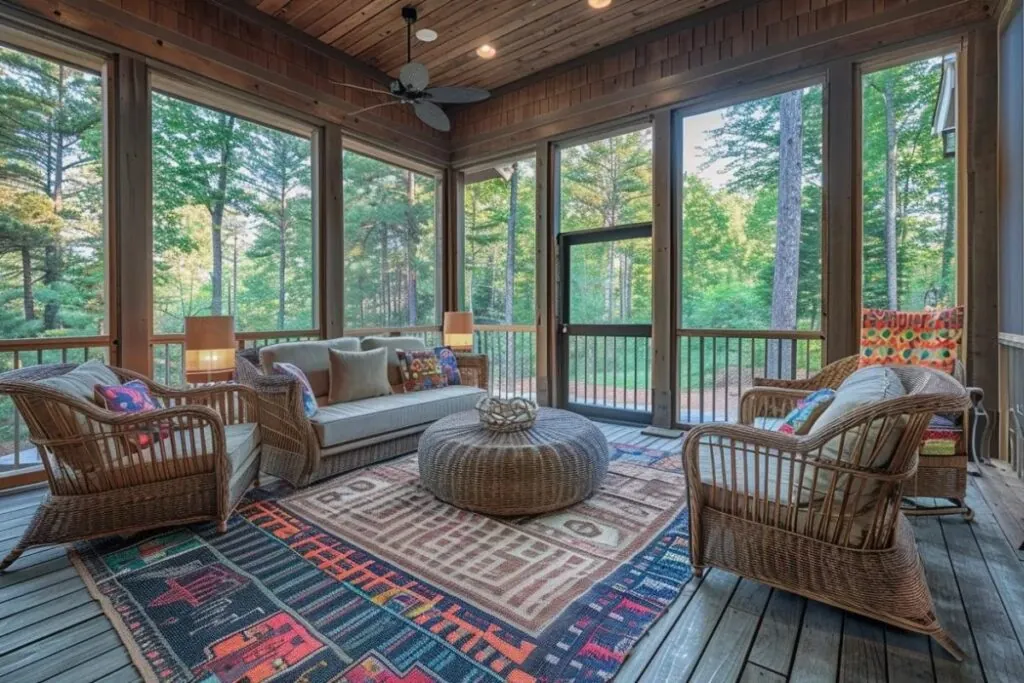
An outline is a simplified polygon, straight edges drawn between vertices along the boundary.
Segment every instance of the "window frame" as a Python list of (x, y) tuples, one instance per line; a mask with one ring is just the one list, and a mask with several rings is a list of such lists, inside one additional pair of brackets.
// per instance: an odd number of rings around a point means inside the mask
[(341, 317), (343, 334), (347, 336), (366, 336), (378, 334), (392, 334), (406, 332), (429, 332), (441, 330), (445, 308), (444, 269), (445, 237), (445, 169), (420, 162), (367, 143), (355, 137), (343, 134), (340, 155), (340, 168), (342, 176), (340, 182), (342, 215), (340, 228), (342, 232), (341, 251), (343, 258), (345, 253), (344, 234), (344, 152), (349, 151), (404, 170), (433, 178), (435, 182), (434, 199), (435, 246), (434, 261), (434, 302), (435, 324), (408, 326), (396, 326), (376, 328), (357, 328), (348, 326), (345, 319), (346, 301), (345, 291), (341, 292)]
[[(248, 340), (286, 340), (293, 337), (320, 336), (323, 325), (322, 286), (323, 213), (320, 209), (322, 190), (319, 171), (320, 157), (318, 152), (322, 129), (315, 118), (301, 116), (264, 103), (259, 104), (235, 93), (218, 91), (204, 79), (171, 68), (155, 68), (150, 65), (148, 95), (151, 110), (154, 93), (169, 97), (216, 112), (228, 114), (244, 121), (308, 140), (310, 144), (310, 185), (312, 248), (311, 326), (307, 329), (261, 330), (236, 331), (236, 337), (243, 343)], [(158, 333), (156, 329), (155, 296), (150, 303), (151, 327), (150, 333), (152, 345), (183, 342), (185, 333)], [(152, 115), (149, 129), (152, 136)]]

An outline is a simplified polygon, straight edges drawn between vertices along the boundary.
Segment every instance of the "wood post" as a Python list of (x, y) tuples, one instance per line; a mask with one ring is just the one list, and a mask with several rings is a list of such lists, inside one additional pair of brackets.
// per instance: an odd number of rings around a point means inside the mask
[(319, 226), (318, 257), (317, 261), (321, 276), (315, 280), (319, 290), (320, 312), (320, 326), (323, 338), (328, 339), (343, 336), (344, 316), (344, 235), (342, 169), (342, 139), (340, 127), (335, 124), (325, 124), (319, 130), (314, 148), (318, 182), (317, 195)]
[(555, 179), (553, 175), (554, 151), (546, 141), (536, 145), (536, 219), (535, 223), (536, 237), (535, 241), (536, 251), (535, 273), (536, 283), (536, 343), (537, 401), (540, 406), (556, 406), (555, 391), (557, 370), (550, 361), (554, 356), (556, 340), (555, 298), (554, 237), (552, 213), (555, 204), (554, 197)]
[(443, 303), (442, 312), (460, 310), (462, 302), (461, 286), (463, 264), (462, 251), (462, 239), (463, 173), (449, 168), (444, 173), (444, 212), (442, 264), (443, 270)]
[(860, 228), (860, 158), (858, 144), (860, 101), (856, 67), (852, 61), (842, 61), (829, 66), (824, 106), (826, 117), (824, 124), (825, 218), (822, 249), (824, 278), (822, 294), (823, 328), (825, 335), (825, 356), (823, 364), (857, 353), (859, 348), (859, 316), (861, 296), (860, 263), (862, 250)]
[(675, 380), (673, 368), (675, 335), (674, 313), (676, 298), (675, 247), (675, 226), (673, 206), (673, 190), (677, 185), (679, 138), (674, 134), (672, 112), (662, 109), (653, 116), (653, 175), (652, 284), (651, 339), (653, 412), (652, 423), (655, 427), (672, 428), (674, 421), (673, 401)]
[(108, 306), (112, 313), (117, 351), (111, 359), (114, 364), (150, 376), (152, 367), (150, 340), (153, 323), (152, 161), (151, 114), (147, 65), (144, 59), (120, 53), (107, 64), (108, 106), (109, 117), (106, 131), (109, 159), (106, 188), (109, 211), (108, 228), (112, 287), (108, 297)]

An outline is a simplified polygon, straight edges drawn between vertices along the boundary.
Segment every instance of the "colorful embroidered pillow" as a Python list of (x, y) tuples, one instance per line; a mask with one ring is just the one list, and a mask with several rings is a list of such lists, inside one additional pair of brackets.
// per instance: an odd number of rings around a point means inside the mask
[(447, 385), (452, 386), (461, 385), (461, 374), (459, 369), (455, 352), (448, 346), (438, 346), (433, 349), (434, 354), (437, 356), (440, 366), (446, 378)]
[(828, 389), (822, 389), (814, 392), (798, 402), (797, 406), (788, 414), (777, 428), (778, 432), (793, 435), (803, 435), (807, 433), (817, 419), (832, 402), (835, 396), (835, 391)]
[(318, 411), (318, 407), (314, 393), (308, 379), (303, 371), (297, 366), (291, 363), (283, 362), (275, 362), (272, 367), (275, 375), (289, 376), (297, 380), (300, 388), (303, 408), (306, 417), (313, 417)]
[[(153, 399), (146, 384), (139, 380), (131, 380), (121, 385), (97, 385), (94, 390), (96, 400), (112, 412), (124, 414), (131, 414), (147, 412), (160, 409), (160, 405)], [(151, 442), (151, 434), (146, 432), (138, 432), (134, 438), (136, 444), (140, 447), (147, 447)], [(159, 438), (165, 438), (169, 433), (169, 425), (163, 424), (153, 432), (159, 431)]]
[(916, 312), (907, 312), (877, 309), (863, 309), (862, 316), (861, 346), (859, 366), (900, 364), (924, 366), (950, 373), (954, 370), (959, 345), (963, 335), (964, 309), (960, 306), (954, 308)]
[(404, 387), (406, 392), (419, 391), (447, 387), (447, 382), (439, 360), (433, 351), (429, 350), (417, 351), (409, 351), (399, 350), (397, 353), (402, 371)]

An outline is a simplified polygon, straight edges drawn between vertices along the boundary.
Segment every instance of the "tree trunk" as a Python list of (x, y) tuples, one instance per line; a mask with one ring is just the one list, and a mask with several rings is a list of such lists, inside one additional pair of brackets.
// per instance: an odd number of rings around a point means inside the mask
[(883, 96), (885, 111), (886, 135), (886, 166), (884, 206), (885, 214), (885, 238), (886, 280), (888, 299), (888, 308), (895, 310), (899, 308), (897, 261), (897, 137), (895, 118), (893, 85), (891, 76), (885, 82)]
[(227, 114), (221, 114), (220, 125), (222, 129), (227, 128), (221, 145), (217, 182), (210, 211), (211, 217), (212, 266), (211, 275), (211, 315), (221, 315), (223, 310), (222, 299), (223, 261), (222, 238), (222, 229), (227, 197), (228, 168), (231, 162), (234, 141), (235, 117)]
[(512, 324), (514, 316), (514, 287), (515, 265), (517, 211), (519, 177), (518, 170), (518, 163), (513, 163), (510, 181), (510, 188), (508, 213), (506, 247), (507, 247), (505, 282), (505, 324)]
[(406, 238), (407, 275), (406, 279), (408, 324), (412, 327), (416, 325), (418, 320), (417, 299), (416, 258), (416, 244), (418, 237), (418, 226), (415, 213), (415, 175), (410, 171), (406, 171), (407, 206), (406, 204), (407, 225)]
[(387, 261), (388, 245), (388, 227), (386, 222), (381, 222), (381, 233), (380, 256), (379, 260), (382, 279), (381, 303), (381, 312), (383, 315), (383, 326), (390, 327), (392, 322), (391, 317), (391, 291), (390, 274)]
[(21, 249), (23, 289), (23, 303), (25, 319), (27, 321), (35, 320), (34, 295), (34, 289), (32, 273), (32, 257), (30, 249), (24, 246)]
[(286, 177), (282, 175), (282, 185), (279, 196), (279, 221), (278, 226), (279, 232), (278, 255), (278, 301), (277, 324), (278, 331), (285, 329), (285, 307), (286, 303), (285, 290), (286, 268), (286, 240), (288, 224), (287, 215)]
[(952, 294), (953, 284), (952, 270), (955, 253), (955, 234), (956, 230), (955, 211), (955, 180), (953, 174), (948, 174), (945, 185), (945, 203), (944, 230), (939, 290), (939, 305), (947, 305), (953, 303), (954, 298)]
[[(55, 126), (55, 132), (52, 138), (53, 147), (50, 156), (52, 160), (52, 175), (51, 196), (54, 213), (59, 216), (63, 208), (64, 151), (65, 137), (59, 126), (64, 117), (66, 69), (62, 64), (58, 69), (57, 100), (51, 125)], [(54, 236), (53, 242), (45, 246), (42, 283), (50, 288), (61, 281), (62, 272), (61, 253), (58, 236)], [(43, 330), (57, 329), (59, 322), (60, 302), (52, 300), (44, 304), (43, 321)]]
[[(771, 328), (778, 330), (796, 329), (802, 202), (802, 152), (803, 134), (802, 111), (802, 90), (796, 90), (781, 95), (779, 104), (780, 120), (778, 196), (776, 230), (776, 243), (771, 311)], [(792, 376), (791, 357), (792, 341), (784, 340), (769, 346), (768, 376), (776, 374), (786, 377)]]

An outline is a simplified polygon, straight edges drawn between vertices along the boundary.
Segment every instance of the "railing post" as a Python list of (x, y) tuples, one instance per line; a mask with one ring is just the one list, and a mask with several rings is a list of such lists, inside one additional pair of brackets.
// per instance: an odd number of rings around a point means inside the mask
[(329, 339), (343, 336), (344, 294), (344, 250), (341, 129), (335, 124), (327, 124), (318, 131), (316, 147), (317, 191), (319, 227), (320, 232), (317, 285), (320, 303), (320, 327), (323, 337)]
[(675, 421), (674, 410), (675, 380), (673, 362), (675, 287), (673, 211), (673, 190), (678, 169), (677, 156), (678, 139), (674, 133), (671, 111), (663, 110), (654, 114), (653, 139), (653, 175), (652, 282), (656, 284), (652, 288), (652, 387), (653, 401), (652, 424), (657, 427), (671, 428)]

